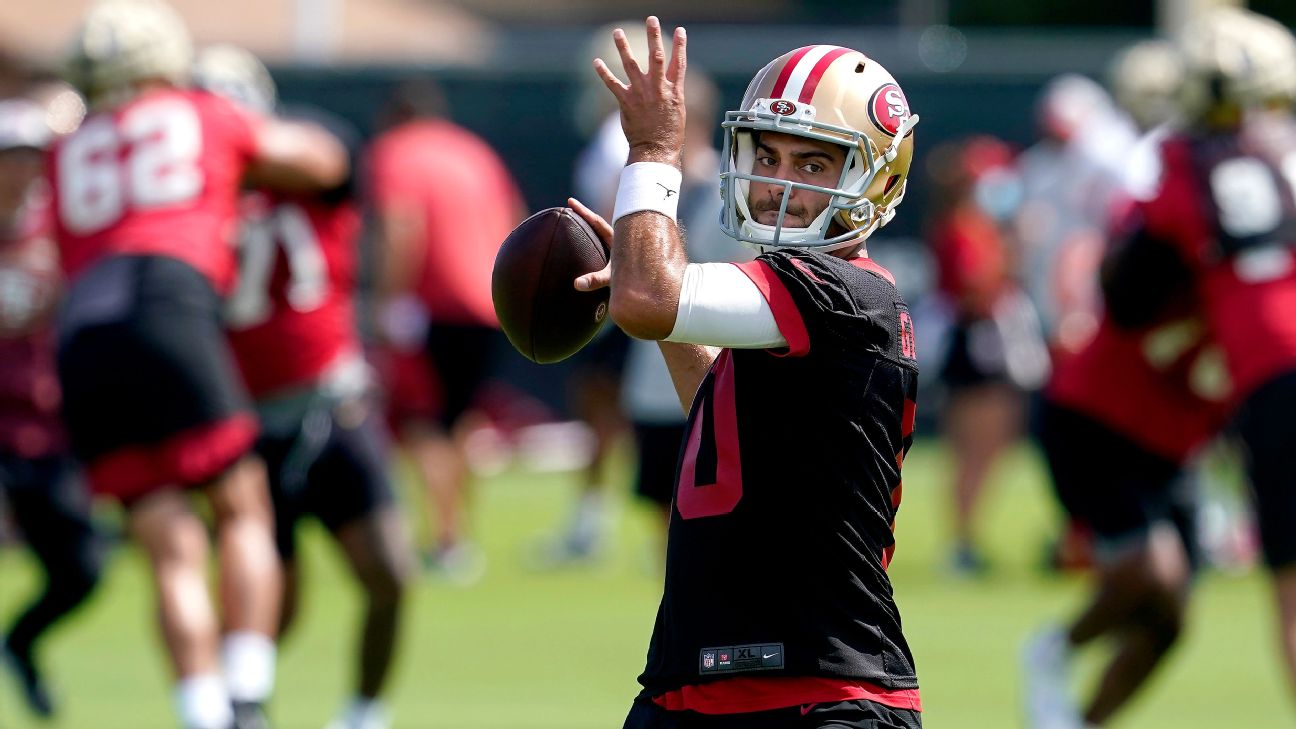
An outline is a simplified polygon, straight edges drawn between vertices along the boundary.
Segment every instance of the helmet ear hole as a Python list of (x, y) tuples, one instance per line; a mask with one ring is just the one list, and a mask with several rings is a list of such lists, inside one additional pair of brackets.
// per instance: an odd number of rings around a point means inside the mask
[(872, 218), (875, 212), (875, 207), (872, 202), (865, 200), (862, 204), (855, 207), (850, 210), (850, 217), (853, 222), (858, 223), (862, 223), (866, 222)]
[(883, 195), (889, 193), (900, 179), (900, 175), (891, 175), (886, 182), (884, 186)]

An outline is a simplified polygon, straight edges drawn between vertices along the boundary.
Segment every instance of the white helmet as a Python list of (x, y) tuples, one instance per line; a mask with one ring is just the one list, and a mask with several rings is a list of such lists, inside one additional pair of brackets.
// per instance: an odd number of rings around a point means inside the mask
[(1097, 118), (1104, 118), (1112, 112), (1112, 98), (1102, 86), (1088, 77), (1074, 73), (1064, 73), (1049, 80), (1039, 94), (1035, 108), (1036, 121), (1042, 134), (1057, 140), (1067, 141), (1077, 136)]
[(1178, 116), (1180, 91), (1185, 76), (1183, 59), (1173, 43), (1163, 39), (1148, 39), (1129, 46), (1116, 55), (1109, 68), (1109, 83), (1115, 102), (1131, 116), (1141, 129), (1151, 129)]
[(203, 48), (193, 64), (192, 77), (195, 85), (243, 105), (264, 114), (272, 113), (276, 105), (277, 93), (275, 84), (267, 68), (254, 54), (240, 47), (228, 44), (219, 44)]
[(1178, 48), (1184, 59), (1186, 76), (1182, 97), (1184, 112), (1188, 119), (1227, 123), (1235, 120), (1238, 111), (1270, 104), (1289, 104), (1296, 99), (1296, 40), (1285, 26), (1265, 16), (1241, 8), (1221, 7), (1204, 14), (1186, 26), (1178, 39)]
[[(721, 224), (727, 234), (759, 250), (784, 247), (827, 252), (858, 244), (892, 219), (905, 193), (914, 144), (912, 130), (918, 119), (892, 75), (879, 63), (857, 51), (836, 46), (821, 45), (803, 47), (776, 58), (759, 71), (748, 86), (739, 110), (727, 112), (723, 125), (725, 132), (721, 163), (722, 209)], [(841, 145), (846, 149), (845, 165), (835, 188), (754, 175), (756, 134), (763, 131), (786, 133)], [(748, 191), (752, 181), (782, 185), (786, 193), (775, 225), (757, 223), (748, 207)], [(787, 203), (793, 188), (830, 195), (827, 207), (805, 228), (783, 226)], [(831, 232), (835, 222), (840, 232)]]
[(178, 14), (161, 0), (100, 0), (88, 10), (68, 49), (65, 60), (65, 76), (93, 105), (130, 91), (131, 86), (141, 81), (156, 79), (179, 85), (187, 83), (193, 51), (188, 29)]

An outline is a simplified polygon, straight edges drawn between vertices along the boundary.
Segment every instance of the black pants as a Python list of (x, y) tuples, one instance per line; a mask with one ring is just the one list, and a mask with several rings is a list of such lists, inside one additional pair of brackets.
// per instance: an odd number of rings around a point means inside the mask
[(444, 403), (438, 421), (448, 431), (474, 404), (495, 360), (502, 334), (499, 330), (491, 327), (468, 325), (434, 324), (429, 327), (426, 350), (432, 360), (431, 364), (440, 380)]
[(15, 520), (45, 572), (45, 588), (4, 631), (5, 643), (14, 654), (29, 656), (35, 645), (48, 628), (81, 604), (96, 586), (102, 570), (102, 549), (90, 520), (90, 505), (88, 493), (70, 458), (60, 456), (31, 460), (0, 452), (0, 488), (4, 489)]
[(921, 714), (915, 711), (893, 708), (867, 700), (860, 700), (799, 706), (745, 714), (706, 715), (691, 711), (668, 711), (645, 699), (636, 699), (622, 729), (921, 729)]

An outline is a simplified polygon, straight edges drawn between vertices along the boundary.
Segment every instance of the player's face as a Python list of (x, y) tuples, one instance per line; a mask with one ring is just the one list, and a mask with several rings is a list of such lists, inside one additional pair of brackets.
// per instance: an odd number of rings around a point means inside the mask
[[(835, 188), (838, 184), (846, 156), (845, 148), (840, 145), (779, 132), (762, 132), (757, 139), (753, 174), (763, 176), (826, 187)], [(775, 184), (752, 182), (749, 187), (748, 206), (756, 222), (765, 225), (775, 225), (778, 221), (778, 213), (786, 188)], [(787, 206), (784, 227), (806, 227), (828, 206), (830, 195), (793, 188)]]

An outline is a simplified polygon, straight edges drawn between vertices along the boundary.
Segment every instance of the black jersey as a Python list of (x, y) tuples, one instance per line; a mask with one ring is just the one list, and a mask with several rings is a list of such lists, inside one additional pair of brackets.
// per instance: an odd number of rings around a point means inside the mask
[(912, 439), (918, 373), (912, 320), (887, 271), (868, 259), (847, 260), (819, 253), (777, 251), (740, 266), (762, 290), (789, 345), (787, 350), (722, 350), (695, 396), (680, 454), (669, 533), (665, 589), (641, 683), (647, 696), (730, 677), (822, 677), (864, 681), (889, 689), (916, 689), (916, 674), (886, 570), (894, 544), (893, 527), (900, 500), (901, 463)]

